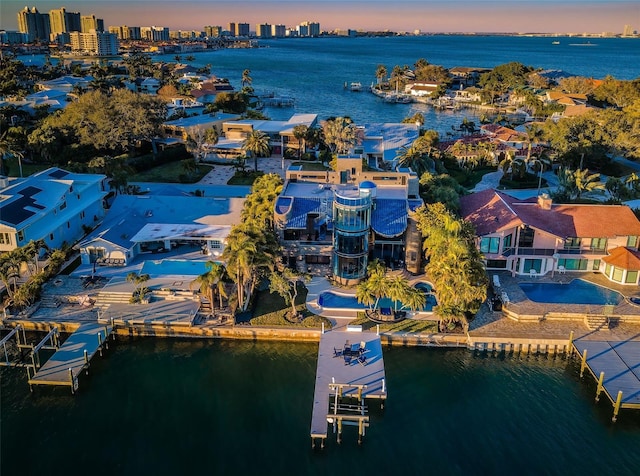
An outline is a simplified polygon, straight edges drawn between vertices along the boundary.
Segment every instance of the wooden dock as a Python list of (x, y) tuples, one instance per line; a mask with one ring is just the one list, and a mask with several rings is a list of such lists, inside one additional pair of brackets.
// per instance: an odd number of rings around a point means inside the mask
[(102, 348), (106, 345), (108, 337), (113, 331), (113, 326), (96, 323), (84, 323), (75, 331), (51, 357), (45, 364), (35, 371), (34, 375), (29, 374), (28, 382), (30, 386), (41, 385), (71, 386), (72, 393), (78, 389), (78, 377), (81, 372), (89, 367), (89, 362), (98, 352), (102, 353)]
[[(328, 434), (328, 423), (333, 423), (335, 429), (337, 424), (338, 442), (340, 442), (342, 423), (359, 425), (359, 442), (364, 434), (364, 428), (368, 426), (365, 403), (365, 399), (386, 399), (387, 395), (382, 347), (380, 338), (376, 333), (353, 331), (332, 331), (322, 334), (319, 345), (311, 427), (312, 444), (315, 444), (316, 439), (320, 439), (323, 447)], [(340, 402), (344, 398), (356, 398), (358, 403), (354, 405), (347, 405)], [(343, 355), (345, 345), (353, 351), (353, 357)], [(365, 348), (362, 354), (357, 350), (361, 347)]]
[(612, 421), (616, 421), (620, 408), (640, 409), (640, 342), (636, 341), (609, 342), (603, 341), (575, 340), (573, 344), (575, 351), (579, 353), (582, 359), (580, 375), (583, 375), (585, 368), (589, 370), (598, 383), (596, 393), (596, 402), (603, 391), (609, 399), (614, 408)]

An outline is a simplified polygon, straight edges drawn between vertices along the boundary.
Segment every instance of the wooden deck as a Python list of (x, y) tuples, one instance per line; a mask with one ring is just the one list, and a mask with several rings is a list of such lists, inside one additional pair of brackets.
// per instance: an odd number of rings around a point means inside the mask
[[(327, 438), (327, 429), (330, 398), (335, 393), (330, 388), (331, 384), (344, 384), (342, 395), (347, 396), (358, 397), (360, 387), (363, 399), (386, 399), (385, 375), (381, 341), (378, 334), (367, 332), (331, 331), (322, 334), (319, 346), (311, 428), (311, 438)], [(366, 365), (362, 364), (354, 357), (348, 365), (343, 356), (335, 356), (334, 349), (342, 350), (347, 341), (357, 347), (362, 341), (365, 346)]]
[(82, 324), (35, 374), (27, 381), (31, 385), (48, 385), (71, 386), (73, 391), (77, 389), (77, 379), (82, 370), (88, 366), (91, 359), (102, 347), (113, 330), (112, 325), (105, 325), (94, 322)]
[[(611, 342), (605, 341), (593, 341), (580, 339), (573, 342), (575, 350), (583, 357), (583, 366), (586, 366), (598, 382), (602, 372), (604, 377), (598, 387), (598, 393), (602, 390), (615, 406), (621, 392), (619, 408), (631, 408), (640, 409), (640, 342), (636, 341)], [(586, 350), (586, 360), (584, 354)]]

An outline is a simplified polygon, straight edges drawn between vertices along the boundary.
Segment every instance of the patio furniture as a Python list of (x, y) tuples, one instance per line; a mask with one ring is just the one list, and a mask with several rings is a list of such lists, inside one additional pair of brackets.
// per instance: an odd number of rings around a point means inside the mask
[(389, 316), (392, 315), (392, 309), (387, 307), (383, 307), (385, 308), (380, 308), (380, 314), (385, 316)]
[(343, 355), (343, 351), (334, 347), (334, 357), (339, 357)]
[(535, 269), (531, 269), (529, 273), (531, 278), (536, 278), (538, 274), (536, 270)]
[(557, 269), (559, 274), (565, 274), (565, 270), (566, 271), (564, 266), (563, 265), (559, 265)]
[(366, 355), (362, 354), (363, 355), (358, 356), (358, 363), (361, 365), (366, 366)]

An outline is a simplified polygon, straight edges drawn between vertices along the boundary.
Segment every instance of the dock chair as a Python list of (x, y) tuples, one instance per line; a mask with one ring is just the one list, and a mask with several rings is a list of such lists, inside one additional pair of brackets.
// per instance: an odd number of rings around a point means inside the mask
[(351, 354), (344, 354), (344, 365), (350, 365), (351, 363), (352, 358)]
[(359, 353), (360, 355), (366, 352), (366, 342), (361, 340), (359, 348)]
[(343, 351), (334, 347), (334, 357), (339, 357), (343, 355)]
[(361, 365), (366, 366), (366, 359), (367, 359), (366, 355), (362, 354), (358, 357), (358, 363)]

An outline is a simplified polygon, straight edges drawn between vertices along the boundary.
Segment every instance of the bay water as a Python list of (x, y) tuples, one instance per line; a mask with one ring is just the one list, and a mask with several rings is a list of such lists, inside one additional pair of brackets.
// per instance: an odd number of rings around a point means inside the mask
[(460, 349), (384, 348), (388, 398), (383, 410), (376, 401), (370, 404), (371, 424), (361, 446), (357, 442), (357, 428), (345, 427), (341, 445), (330, 432), (325, 449), (312, 449), (309, 436), (318, 345), (306, 344), (136, 338), (119, 338), (102, 357), (93, 359), (89, 376), (81, 376), (79, 393), (72, 397), (68, 388), (37, 387), (31, 395), (22, 370), (1, 368), (1, 474), (130, 475), (226, 475), (339, 474), (355, 472), (362, 474), (429, 474), (482, 475), (491, 474), (634, 475), (640, 466), (640, 411), (623, 410), (616, 425), (611, 423), (612, 406), (605, 398), (594, 404), (595, 384), (591, 377), (579, 378), (579, 361), (543, 356), (489, 356)]
[[(312, 449), (309, 436), (317, 351), (315, 344), (120, 338), (101, 358), (95, 357), (88, 376), (81, 377), (79, 394), (72, 396), (68, 388), (39, 388), (31, 395), (23, 370), (0, 368), (0, 474), (130, 475), (279, 474), (430, 474), (481, 475), (489, 474), (636, 475), (640, 467), (640, 411), (623, 410), (616, 425), (611, 423), (612, 408), (606, 397), (594, 404), (595, 384), (591, 377), (579, 378), (579, 362), (543, 356), (488, 356), (463, 350), (411, 348), (384, 348), (389, 397), (383, 410), (374, 402), (371, 407), (371, 426), (359, 447), (355, 428), (346, 427), (340, 446), (331, 435), (324, 450)], [(624, 80), (640, 76), (640, 40), (596, 39), (592, 47), (569, 46), (583, 40), (560, 37), (561, 45), (551, 45), (552, 38), (437, 36), (431, 37), (310, 39), (262, 41), (264, 48), (196, 53), (193, 65), (212, 64), (212, 73), (229, 78), (238, 89), (243, 69), (250, 69), (254, 88), (296, 98), (295, 108), (266, 110), (271, 118), (285, 120), (294, 112), (318, 114), (320, 119), (347, 114), (359, 123), (396, 122), (419, 111), (425, 114), (428, 126), (443, 133), (470, 115), (470, 111), (435, 112), (421, 105), (387, 104), (367, 92), (355, 93), (344, 89), (344, 82), (359, 81), (367, 87), (374, 80), (376, 66), (412, 65), (419, 57), (444, 66), (493, 66), (511, 61), (598, 78), (609, 74)], [(173, 54), (155, 58), (173, 61)]]

